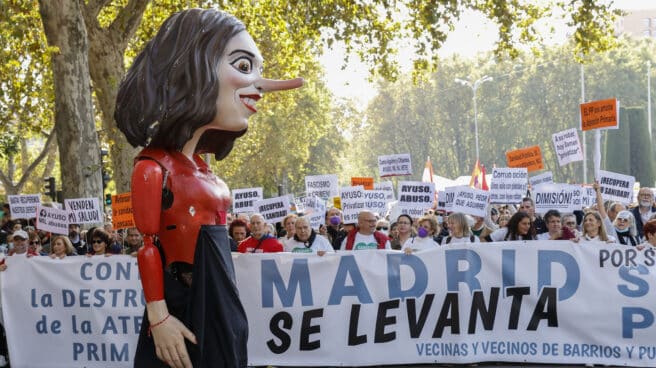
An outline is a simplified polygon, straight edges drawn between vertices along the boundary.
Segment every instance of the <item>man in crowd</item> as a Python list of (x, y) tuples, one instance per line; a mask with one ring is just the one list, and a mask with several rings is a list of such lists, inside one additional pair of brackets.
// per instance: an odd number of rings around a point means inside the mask
[(138, 249), (142, 246), (142, 236), (137, 228), (128, 228), (127, 231), (127, 236), (125, 253), (136, 257)]
[(608, 207), (607, 212), (608, 217), (611, 223), (614, 221), (618, 213), (624, 210), (626, 210), (626, 208), (622, 203), (616, 202), (611, 202)]
[(78, 255), (85, 255), (88, 250), (86, 244), (80, 236), (80, 224), (69, 224), (69, 232), (68, 236), (74, 248)]
[(370, 211), (364, 210), (359, 213), (358, 218), (358, 225), (355, 229), (351, 230), (342, 242), (340, 249), (345, 250), (381, 249), (391, 249), (391, 245), (389, 237), (379, 231), (376, 231), (376, 226), (377, 220), (375, 214)]
[(630, 210), (634, 216), (637, 230), (639, 238), (643, 240), (644, 236), (643, 226), (648, 220), (649, 222), (650, 217), (656, 213), (656, 206), (654, 202), (654, 194), (651, 189), (647, 187), (644, 187), (639, 189), (638, 196), (638, 206)]
[(527, 213), (531, 218), (531, 222), (536, 230), (536, 234), (544, 233), (548, 231), (545, 221), (540, 217), (535, 214), (535, 206), (532, 198), (528, 197), (524, 197), (522, 201), (519, 211)]
[(261, 214), (253, 214), (250, 218), (250, 224), (251, 236), (242, 241), (238, 246), (238, 251), (241, 253), (258, 253), (281, 252), (283, 251), (283, 246), (277, 239), (268, 233), (268, 225)]

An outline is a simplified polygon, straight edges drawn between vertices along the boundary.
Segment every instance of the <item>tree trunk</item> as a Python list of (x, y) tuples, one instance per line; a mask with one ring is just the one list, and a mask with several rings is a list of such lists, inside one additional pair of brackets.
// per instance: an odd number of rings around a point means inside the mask
[(52, 63), (55, 97), (55, 128), (60, 156), (62, 187), (64, 198), (95, 197), (102, 199), (102, 189), (99, 141), (95, 127), (89, 74), (87, 33), (81, 12), (79, 1), (63, 0), (40, 0), (39, 4), (42, 22), (49, 46), (57, 47), (58, 51), (53, 54)]

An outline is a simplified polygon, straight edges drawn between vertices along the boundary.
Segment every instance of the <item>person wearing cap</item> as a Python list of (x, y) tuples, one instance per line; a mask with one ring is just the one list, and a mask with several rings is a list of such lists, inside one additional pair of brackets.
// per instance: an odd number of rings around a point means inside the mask
[(632, 213), (628, 210), (624, 210), (619, 212), (616, 216), (615, 222), (613, 220), (613, 229), (615, 232), (614, 236), (620, 244), (635, 246), (639, 244), (640, 240), (637, 234), (635, 219)]
[(26, 231), (22, 230), (18, 230), (13, 232), (13, 242), (14, 246), (12, 250), (8, 254), (8, 256), (19, 255), (25, 255), (29, 257), (39, 255), (33, 252), (28, 252), (28, 243), (29, 235)]

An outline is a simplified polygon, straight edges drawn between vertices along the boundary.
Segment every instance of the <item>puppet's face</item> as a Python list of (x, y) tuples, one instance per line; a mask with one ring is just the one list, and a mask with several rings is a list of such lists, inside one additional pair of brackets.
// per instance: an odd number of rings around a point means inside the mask
[(262, 80), (261, 75), (263, 59), (254, 41), (247, 32), (243, 31), (232, 38), (227, 45), (219, 67), (219, 93), (217, 101), (217, 115), (208, 127), (230, 131), (240, 131), (246, 129), (248, 124), (248, 118), (257, 111), (256, 102), (261, 98), (261, 94), (256, 87), (256, 83)]

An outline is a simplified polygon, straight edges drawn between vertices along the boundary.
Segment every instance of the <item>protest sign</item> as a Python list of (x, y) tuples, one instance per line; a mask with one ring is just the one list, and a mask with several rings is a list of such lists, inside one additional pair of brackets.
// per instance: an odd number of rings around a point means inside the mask
[(351, 186), (355, 186), (362, 185), (365, 191), (366, 190), (373, 190), (374, 188), (374, 178), (372, 177), (352, 177), (351, 180)]
[(587, 103), (580, 104), (581, 120), (581, 130), (586, 131), (596, 129), (617, 129), (619, 126), (619, 117), (618, 113), (619, 109), (619, 101), (616, 99), (606, 99), (604, 100), (599, 100)]
[(536, 213), (545, 213), (549, 210), (557, 210), (562, 213), (572, 213), (576, 210), (581, 210), (582, 206), (581, 202), (582, 198), (582, 190), (579, 185), (561, 184), (549, 183), (551, 184), (542, 184), (533, 189), (532, 194)]
[(583, 154), (578, 135), (577, 129), (572, 128), (552, 135), (552, 138), (560, 166), (563, 166), (571, 162), (582, 161), (583, 159)]
[(420, 218), (425, 214), (426, 210), (421, 208), (414, 207), (400, 206), (397, 201), (390, 209), (390, 215), (389, 217), (391, 222), (396, 222), (399, 216), (403, 214), (408, 215), (413, 218)]
[(446, 211), (446, 192), (444, 191), (438, 191), (437, 196), (437, 203), (436, 210), (441, 211)]
[(630, 204), (632, 202), (633, 194), (633, 190), (635, 178), (632, 176), (601, 170), (599, 170), (599, 181), (602, 197), (605, 201), (609, 200), (622, 203), (626, 205)]
[(543, 184), (553, 183), (553, 175), (551, 171), (546, 171), (546, 172), (530, 177), (529, 178), (529, 182), (531, 186), (531, 188), (534, 188), (542, 184)]
[(593, 187), (588, 185), (584, 185), (586, 186), (582, 186), (582, 194), (581, 203), (583, 208), (589, 207), (596, 203), (596, 193)]
[(452, 186), (450, 187), (446, 187), (444, 193), (445, 210), (449, 212), (453, 211), (453, 207), (455, 199), (456, 192), (461, 188), (465, 188), (469, 186)]
[(112, 195), (112, 225), (114, 229), (118, 229), (129, 228), (135, 227), (133, 215), (133, 210), (131, 200), (131, 192), (116, 195)]
[(506, 155), (507, 163), (508, 167), (518, 168), (522, 167), (526, 168), (530, 172), (543, 169), (544, 167), (540, 148), (538, 145), (507, 152), (506, 151)]
[(255, 212), (255, 203), (263, 199), (263, 187), (253, 187), (255, 188), (250, 188), (232, 189), (232, 204), (234, 213), (251, 213)]
[(398, 203), (400, 206), (413, 207), (420, 209), (426, 209), (432, 207), (433, 203), (435, 187), (434, 183), (430, 183), (414, 181), (401, 181), (398, 185), (398, 196), (399, 198)]
[(393, 183), (390, 181), (380, 181), (382, 182), (375, 183), (374, 186), (373, 190), (380, 190), (386, 193), (386, 199), (388, 203), (394, 201), (395, 199)]
[(339, 196), (339, 190), (338, 179), (337, 175), (332, 174), (330, 175), (323, 175), (307, 176), (305, 177), (306, 195), (309, 196), (316, 196), (321, 198), (326, 199)]
[(490, 194), (488, 191), (472, 188), (467, 186), (463, 186), (458, 189), (455, 194), (452, 210), (454, 212), (461, 212), (465, 214), (482, 217), (486, 217), (487, 213), (486, 212)]
[(38, 213), (36, 225), (37, 229), (51, 232), (57, 234), (68, 234), (69, 219), (71, 218), (69, 210), (61, 210), (56, 208), (43, 206), (39, 204), (38, 207)]
[(318, 230), (320, 226), (325, 223), (326, 204), (324, 200), (318, 197), (314, 196), (308, 196), (303, 199), (303, 203), (305, 207), (305, 211), (304, 215), (309, 218), (310, 225), (313, 229)]
[(411, 158), (410, 154), (395, 154), (393, 155), (388, 155), (378, 156), (379, 176), (382, 177), (397, 176), (401, 176), (412, 175), (412, 171)]
[(255, 212), (260, 213), (264, 218), (265, 222), (272, 224), (282, 221), (282, 219), (290, 213), (290, 199), (288, 195), (283, 196), (260, 200), (255, 203)]
[(358, 213), (365, 209), (364, 189), (361, 185), (359, 186), (342, 187), (340, 190), (343, 222), (345, 224), (353, 224), (357, 223)]
[(378, 214), (383, 215), (386, 213), (387, 207), (386, 193), (381, 190), (365, 190), (364, 193), (365, 205), (365, 209)]
[(104, 223), (104, 215), (98, 198), (94, 197), (88, 197), (90, 198), (64, 199), (65, 209), (69, 211), (69, 223), (76, 224), (100, 224)]
[(490, 187), (490, 203), (519, 203), (526, 194), (528, 185), (528, 174), (526, 168), (493, 168), (492, 177)]
[(10, 206), (11, 218), (14, 219), (26, 219), (35, 218), (37, 214), (37, 206), (41, 203), (39, 194), (29, 194), (25, 195), (9, 195), (8, 198)]

